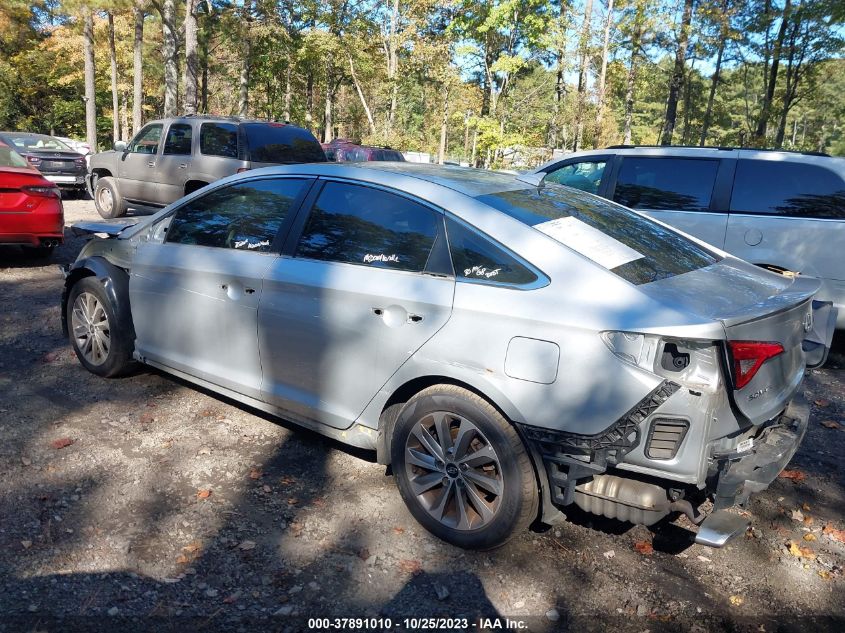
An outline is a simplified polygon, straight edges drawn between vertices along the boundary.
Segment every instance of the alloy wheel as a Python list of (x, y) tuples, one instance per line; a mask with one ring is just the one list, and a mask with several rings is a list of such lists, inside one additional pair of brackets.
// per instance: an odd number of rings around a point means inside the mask
[(475, 530), (485, 526), (493, 520), (499, 508), (504, 488), (502, 469), (495, 449), (476, 425), (467, 418), (450, 412), (438, 411), (428, 414), (415, 424), (405, 443), (405, 468), (409, 484), (419, 503), (435, 520), (451, 528), (463, 531)]
[(78, 295), (74, 303), (71, 315), (71, 324), (75, 345), (86, 360), (93, 365), (101, 365), (107, 360), (111, 344), (109, 321), (103, 305), (93, 293), (83, 292)]

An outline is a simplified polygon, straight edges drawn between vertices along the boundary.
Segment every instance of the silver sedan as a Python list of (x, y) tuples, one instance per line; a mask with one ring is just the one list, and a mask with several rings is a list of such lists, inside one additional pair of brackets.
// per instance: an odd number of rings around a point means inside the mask
[[(77, 225), (75, 231), (97, 233), (68, 270), (62, 308), (66, 331), (83, 367), (103, 377), (121, 376), (138, 363), (153, 366), (251, 406), (291, 420), (352, 445), (375, 450), (380, 463), (389, 464), (408, 509), (423, 526), (445, 540), (466, 548), (494, 548), (537, 519), (551, 523), (570, 503), (600, 515), (648, 525), (680, 511), (699, 525), (698, 541), (717, 546), (745, 527), (744, 519), (727, 511), (771, 483), (796, 450), (808, 422), (800, 391), (806, 363), (823, 363), (831, 336), (832, 306), (813, 301), (817, 281), (771, 274), (597, 196), (524, 177), (461, 168), (385, 163), (376, 165), (302, 165), (262, 169), (218, 181), (147, 218)], [(706, 519), (696, 508), (708, 496), (716, 502)]]

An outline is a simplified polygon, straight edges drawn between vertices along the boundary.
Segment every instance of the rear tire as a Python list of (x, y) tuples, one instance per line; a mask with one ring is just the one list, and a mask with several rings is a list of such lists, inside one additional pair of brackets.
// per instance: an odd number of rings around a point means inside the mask
[(94, 196), (95, 206), (101, 217), (108, 219), (116, 218), (125, 215), (127, 209), (124, 200), (120, 194), (116, 183), (113, 177), (108, 176), (106, 177), (98, 177), (95, 185)]
[(538, 488), (531, 460), (516, 430), (491, 404), (476, 394), (455, 385), (438, 385), (426, 389), (411, 398), (399, 415), (394, 428), (391, 445), (391, 466), (401, 495), (410, 512), (428, 531), (447, 542), (462, 548), (488, 550), (501, 546), (517, 533), (525, 530), (536, 517), (539, 503)]
[(67, 319), (70, 342), (81, 364), (90, 372), (103, 377), (114, 377), (127, 372), (133, 367), (134, 363), (132, 359), (133, 343), (129, 334), (131, 330), (128, 324), (121, 323), (101, 283), (94, 277), (85, 277), (77, 282), (70, 290), (67, 305)]

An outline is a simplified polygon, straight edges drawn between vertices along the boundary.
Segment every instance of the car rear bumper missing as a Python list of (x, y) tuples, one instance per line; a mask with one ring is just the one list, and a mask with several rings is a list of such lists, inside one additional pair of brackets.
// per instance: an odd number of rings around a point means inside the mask
[(695, 542), (720, 548), (733, 536), (744, 531), (749, 521), (727, 510), (746, 504), (751, 494), (765, 490), (780, 474), (795, 454), (806, 432), (809, 419), (809, 408), (803, 396), (797, 396), (774, 422), (763, 429), (750, 450), (740, 453), (715, 455), (718, 468), (718, 477), (716, 486), (713, 511), (701, 525)]

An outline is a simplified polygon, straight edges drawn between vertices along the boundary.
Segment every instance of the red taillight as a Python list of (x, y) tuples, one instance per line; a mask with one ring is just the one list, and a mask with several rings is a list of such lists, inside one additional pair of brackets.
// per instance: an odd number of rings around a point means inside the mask
[(784, 348), (780, 343), (774, 342), (729, 341), (728, 344), (733, 365), (735, 389), (740, 389), (749, 383), (760, 368), (767, 360), (784, 352)]
[(42, 161), (41, 158), (35, 156), (29, 155), (27, 155), (26, 158), (30, 165), (36, 166), (40, 165)]
[(237, 168), (236, 173), (242, 173), (246, 172), (250, 170), (250, 168), (246, 167), (239, 167), (241, 168)]
[(59, 189), (57, 187), (47, 186), (25, 186), (20, 189), (27, 194), (40, 197), (57, 198), (61, 197)]

